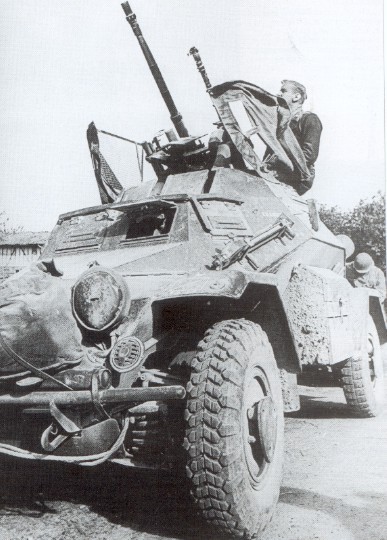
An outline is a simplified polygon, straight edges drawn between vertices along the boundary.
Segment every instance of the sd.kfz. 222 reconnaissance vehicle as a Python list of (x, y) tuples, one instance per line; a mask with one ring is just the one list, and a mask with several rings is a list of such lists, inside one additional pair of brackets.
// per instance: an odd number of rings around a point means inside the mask
[[(178, 136), (170, 129), (166, 144), (142, 143), (157, 178), (124, 191), (100, 152), (95, 125), (89, 125), (88, 140), (103, 205), (61, 215), (36, 265), (12, 277), (0, 287), (0, 453), (27, 459), (97, 465), (107, 460), (122, 465), (172, 470), (184, 460), (193, 498), (205, 519), (223, 535), (255, 539), (271, 519), (279, 494), (284, 447), (284, 412), (300, 408), (296, 377), (307, 372), (316, 378), (326, 372), (343, 387), (349, 407), (360, 416), (375, 416), (380, 409), (384, 387), (379, 343), (386, 341), (386, 330), (379, 300), (369, 290), (352, 288), (345, 278), (345, 245), (320, 222), (314, 202), (301, 199), (294, 189), (276, 180), (256, 151), (260, 141), (274, 154), (290, 177), (306, 172), (301, 150), (286, 122), (287, 104), (255, 86), (238, 81), (211, 87), (197, 50), (192, 51), (219, 117), (217, 135), (207, 144), (189, 135), (127, 2), (122, 5), (169, 109)], [(237, 120), (237, 107), (251, 123), (246, 132)]]

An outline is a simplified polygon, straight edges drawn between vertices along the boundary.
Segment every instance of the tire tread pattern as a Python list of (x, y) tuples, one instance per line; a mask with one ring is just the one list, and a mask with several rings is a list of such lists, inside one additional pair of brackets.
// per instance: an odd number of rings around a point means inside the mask
[[(249, 539), (256, 537), (250, 533), (254, 525), (253, 518), (248, 508), (242, 508), (238, 503), (244, 496), (243, 473), (241, 466), (243, 459), (243, 450), (240, 444), (240, 434), (237, 429), (242, 392), (242, 383), (245, 366), (241, 358), (252, 352), (257, 344), (265, 347), (270, 346), (265, 333), (259, 326), (245, 319), (238, 319), (218, 323), (208, 330), (198, 347), (198, 353), (192, 363), (192, 375), (187, 387), (188, 398), (185, 416), (187, 429), (184, 445), (188, 455), (187, 474), (192, 486), (191, 492), (196, 505), (200, 508), (205, 519), (223, 532), (233, 537)], [(241, 340), (241, 330), (245, 339)]]
[[(345, 397), (348, 404), (353, 413), (360, 417), (375, 417), (380, 411), (382, 403), (379, 402), (375, 395), (372, 381), (371, 380), (368, 362), (368, 355), (365, 359), (366, 351), (358, 356), (348, 359), (341, 370), (341, 379)], [(375, 362), (382, 363), (379, 340), (375, 325), (371, 318), (368, 321), (370, 331), (373, 336), (375, 342), (376, 354)]]
[(360, 357), (357, 358), (353, 357), (347, 361), (342, 370), (342, 381), (344, 393), (347, 403), (352, 411), (358, 416), (363, 417), (371, 417), (375, 416), (375, 405), (370, 386), (370, 382), (364, 380), (364, 360)]

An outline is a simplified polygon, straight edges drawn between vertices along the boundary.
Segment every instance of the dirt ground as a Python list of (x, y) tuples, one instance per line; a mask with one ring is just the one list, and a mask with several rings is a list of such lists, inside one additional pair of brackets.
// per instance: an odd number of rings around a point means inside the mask
[[(387, 540), (387, 407), (382, 415), (374, 419), (349, 418), (341, 389), (335, 388), (302, 388), (302, 411), (286, 417), (286, 460), (280, 500), (272, 522), (261, 540)], [(197, 517), (182, 486), (176, 481), (154, 474), (141, 474), (108, 465), (99, 470), (57, 466), (41, 467), (30, 463), (9, 461), (0, 478), (0, 540), (74, 540), (78, 539), (107, 540), (186, 540), (215, 538)]]

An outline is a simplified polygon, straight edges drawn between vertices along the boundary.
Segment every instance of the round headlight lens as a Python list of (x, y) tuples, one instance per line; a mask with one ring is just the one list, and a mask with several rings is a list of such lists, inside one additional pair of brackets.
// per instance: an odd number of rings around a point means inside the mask
[(118, 324), (124, 315), (128, 312), (130, 303), (130, 296), (128, 288), (122, 276), (112, 270), (97, 266), (83, 273), (73, 287), (72, 295), (73, 311), (76, 318), (80, 324), (88, 330), (97, 331), (103, 331), (108, 330)]

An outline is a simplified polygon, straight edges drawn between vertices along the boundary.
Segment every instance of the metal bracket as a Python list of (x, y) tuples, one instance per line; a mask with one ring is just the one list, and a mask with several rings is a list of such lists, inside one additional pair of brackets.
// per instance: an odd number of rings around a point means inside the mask
[(279, 218), (279, 220), (269, 227), (262, 230), (254, 237), (250, 240), (246, 241), (236, 250), (230, 254), (228, 247), (218, 252), (214, 257), (211, 268), (218, 270), (222, 270), (239, 261), (248, 253), (257, 249), (272, 240), (277, 239), (282, 239), (285, 237), (291, 239), (295, 236), (290, 227), (294, 224), (283, 213)]

